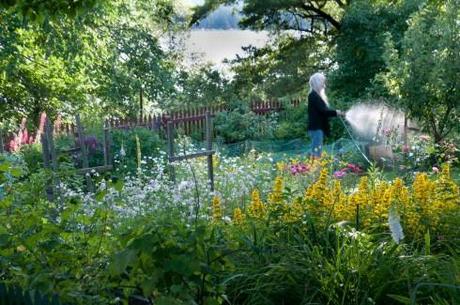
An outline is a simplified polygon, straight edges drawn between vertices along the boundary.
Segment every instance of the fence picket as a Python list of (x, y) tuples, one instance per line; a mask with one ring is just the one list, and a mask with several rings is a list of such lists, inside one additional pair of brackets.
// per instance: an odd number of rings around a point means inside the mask
[[(229, 111), (229, 107), (223, 104), (213, 106), (197, 107), (191, 103), (187, 108), (157, 115), (147, 114), (137, 118), (118, 118), (112, 117), (107, 120), (108, 126), (113, 129), (129, 129), (140, 126), (156, 131), (162, 134), (166, 133), (167, 120), (175, 120), (173, 124), (174, 128), (179, 128), (183, 131), (185, 135), (191, 135), (198, 132), (204, 139), (205, 115), (208, 111), (213, 117), (219, 113)], [(249, 107), (256, 115), (266, 116), (273, 111), (279, 112), (284, 108), (282, 103), (274, 99), (266, 100), (254, 100), (250, 102)], [(74, 123), (62, 123), (56, 125), (54, 130), (57, 135), (61, 133), (66, 135), (75, 134), (77, 130)], [(292, 99), (289, 104), (293, 107), (299, 107), (302, 103), (302, 99)], [(4, 133), (3, 138), (5, 145), (9, 135)]]

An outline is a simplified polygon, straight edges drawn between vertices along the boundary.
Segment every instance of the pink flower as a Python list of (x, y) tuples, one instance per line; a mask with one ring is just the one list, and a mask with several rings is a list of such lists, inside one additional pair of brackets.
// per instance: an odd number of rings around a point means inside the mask
[(425, 141), (429, 141), (431, 139), (430, 136), (426, 135), (421, 135), (419, 138), (420, 140)]
[(348, 164), (346, 169), (348, 169), (352, 171), (354, 173), (358, 173), (362, 172), (362, 171), (359, 166), (351, 163), (349, 164)]
[(298, 171), (303, 174), (309, 171), (310, 169), (308, 165), (304, 164), (299, 164), (298, 167)]
[(295, 165), (291, 165), (290, 167), (290, 171), (292, 175), (296, 175), (298, 173), (297, 168), (297, 166)]
[(432, 171), (435, 173), (439, 173), (439, 168), (434, 166), (432, 167)]
[(344, 177), (345, 175), (346, 177), (346, 171), (344, 170), (341, 170), (334, 172), (334, 176), (336, 179), (340, 179)]
[(406, 144), (404, 145), (403, 145), (402, 149), (403, 153), (408, 153), (410, 151), (410, 147)]
[(289, 166), (289, 170), (292, 175), (303, 174), (307, 173), (310, 169), (310, 168), (308, 165), (301, 163), (297, 164), (293, 164)]

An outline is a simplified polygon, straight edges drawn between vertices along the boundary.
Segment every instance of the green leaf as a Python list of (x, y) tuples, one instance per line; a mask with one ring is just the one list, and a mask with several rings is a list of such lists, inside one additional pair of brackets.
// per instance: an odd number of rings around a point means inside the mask
[(157, 305), (179, 305), (183, 303), (179, 300), (175, 298), (167, 296), (163, 296), (159, 298), (158, 299), (156, 302)]
[(428, 229), (424, 236), (425, 246), (425, 255), (427, 256), (431, 254), (431, 244), (430, 246), (431, 239), (429, 230)]
[(136, 251), (129, 249), (123, 251), (116, 254), (115, 255), (112, 263), (110, 267), (110, 273), (113, 275), (119, 275), (123, 273), (129, 265), (132, 265), (136, 259), (137, 258)]
[(408, 297), (398, 295), (394, 295), (390, 294), (388, 296), (393, 299), (403, 304), (410, 304), (411, 302), (410, 298)]

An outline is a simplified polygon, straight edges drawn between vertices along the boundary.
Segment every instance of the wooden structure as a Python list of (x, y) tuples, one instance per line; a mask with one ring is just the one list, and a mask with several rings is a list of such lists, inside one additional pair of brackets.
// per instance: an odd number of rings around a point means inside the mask
[(215, 152), (212, 148), (212, 115), (210, 111), (208, 111), (199, 119), (204, 119), (205, 123), (206, 145), (206, 150), (185, 155), (176, 155), (174, 147), (174, 129), (178, 124), (190, 122), (190, 119), (182, 118), (172, 118), (168, 119), (167, 124), (168, 153), (168, 157), (170, 170), (171, 179), (175, 182), (175, 172), (173, 162), (206, 156), (207, 158), (208, 181), (209, 181), (211, 191), (214, 191), (214, 182), (213, 161), (212, 157)]
[(1, 127), (0, 129), (0, 154), (3, 153), (4, 153), (4, 147), (3, 136), (3, 132)]
[[(190, 135), (196, 132), (203, 132), (205, 125), (205, 116), (206, 112), (210, 112), (212, 116), (230, 110), (225, 106), (214, 106), (210, 107), (190, 108), (157, 115), (145, 115), (141, 117), (129, 119), (124, 118), (122, 119), (113, 118), (108, 120), (107, 122), (111, 127), (113, 129), (130, 129), (138, 127), (148, 128), (148, 129), (157, 131), (167, 136), (167, 123), (170, 119), (175, 120), (182, 119), (181, 130), (182, 128), (185, 135)], [(282, 111), (285, 105), (275, 100), (270, 101), (259, 101), (251, 103), (250, 107), (251, 111), (258, 115), (265, 116), (270, 114), (270, 113)], [(77, 128), (75, 124), (61, 124), (56, 132), (60, 133), (69, 134), (75, 133)], [(302, 101), (297, 99), (289, 102), (292, 107), (299, 107)]]
[(59, 165), (57, 159), (57, 154), (74, 153), (79, 152), (82, 165), (82, 168), (78, 169), (77, 173), (85, 176), (87, 186), (89, 190), (93, 191), (94, 187), (90, 175), (91, 172), (98, 172), (98, 173), (111, 170), (113, 168), (110, 148), (111, 144), (110, 130), (108, 125), (105, 123), (104, 130), (103, 152), (104, 156), (104, 166), (89, 167), (88, 148), (85, 142), (86, 137), (85, 136), (84, 129), (81, 123), (79, 114), (76, 117), (76, 139), (77, 147), (68, 150), (57, 152), (54, 143), (54, 130), (53, 126), (48, 118), (46, 118), (44, 131), (41, 137), (43, 156), (43, 160), (44, 168), (52, 170), (53, 176), (52, 181), (47, 187), (46, 192), (49, 200), (54, 200), (56, 196), (55, 195), (58, 190), (59, 185), (59, 181), (58, 177), (54, 175), (59, 169)]

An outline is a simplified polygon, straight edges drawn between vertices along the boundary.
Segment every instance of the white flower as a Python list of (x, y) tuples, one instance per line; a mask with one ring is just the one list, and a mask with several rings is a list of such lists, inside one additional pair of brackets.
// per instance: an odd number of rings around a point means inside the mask
[(122, 158), (126, 156), (126, 152), (125, 151), (124, 146), (122, 143), (121, 148), (119, 153)]
[(388, 222), (392, 237), (394, 241), (398, 244), (400, 243), (400, 242), (404, 237), (403, 231), (402, 227), (400, 223), (400, 217), (395, 208), (391, 208), (389, 213)]

